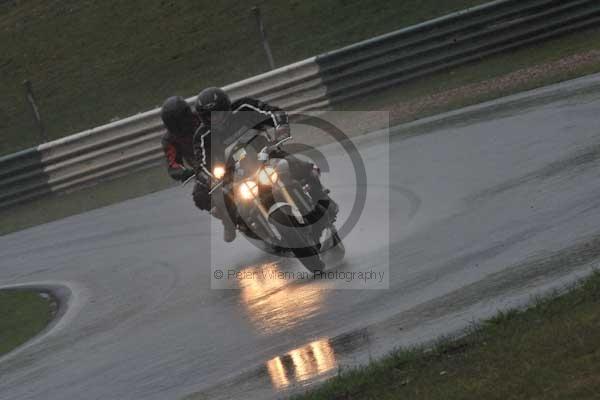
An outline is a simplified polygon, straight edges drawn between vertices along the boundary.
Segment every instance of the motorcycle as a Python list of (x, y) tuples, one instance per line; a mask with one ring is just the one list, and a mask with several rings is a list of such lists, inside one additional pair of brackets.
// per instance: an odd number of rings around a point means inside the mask
[(213, 207), (212, 214), (227, 223), (232, 223), (239, 232), (258, 247), (273, 254), (296, 257), (311, 273), (321, 271), (329, 264), (341, 261), (346, 252), (335, 226), (335, 216), (310, 196), (310, 184), (291, 175), (288, 161), (281, 157), (283, 145), (293, 138), (287, 137), (274, 143), (266, 132), (253, 129), (248, 129), (226, 141), (222, 159), (213, 161), (213, 169), (210, 173), (209, 181), (210, 193)]

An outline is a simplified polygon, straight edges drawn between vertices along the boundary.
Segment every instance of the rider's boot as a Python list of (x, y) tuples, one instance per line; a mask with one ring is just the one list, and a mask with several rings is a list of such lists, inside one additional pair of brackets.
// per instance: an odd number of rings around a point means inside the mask
[(220, 211), (217, 207), (213, 207), (210, 212), (215, 218), (221, 219), (223, 224), (224, 230), (224, 238), (223, 238), (225, 242), (229, 243), (234, 241), (236, 237), (236, 227), (228, 216), (223, 217), (220, 212)]
[(228, 243), (229, 243), (234, 241), (236, 237), (236, 230), (235, 226), (231, 223), (225, 223), (225, 220), (224, 223), (224, 241)]

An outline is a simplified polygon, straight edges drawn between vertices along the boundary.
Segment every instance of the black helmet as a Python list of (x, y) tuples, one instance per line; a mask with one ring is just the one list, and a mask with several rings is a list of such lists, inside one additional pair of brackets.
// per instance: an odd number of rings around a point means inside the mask
[(192, 136), (196, 127), (195, 118), (191, 108), (184, 98), (178, 96), (174, 96), (166, 99), (163, 104), (161, 110), (161, 118), (166, 128), (172, 133), (177, 136)]
[[(195, 106), (197, 112), (203, 122), (208, 125), (216, 123), (222, 123), (231, 109), (231, 101), (229, 97), (222, 89), (214, 87), (210, 87), (203, 90), (198, 94)], [(217, 116), (211, 122), (211, 113), (215, 113), (213, 117)]]

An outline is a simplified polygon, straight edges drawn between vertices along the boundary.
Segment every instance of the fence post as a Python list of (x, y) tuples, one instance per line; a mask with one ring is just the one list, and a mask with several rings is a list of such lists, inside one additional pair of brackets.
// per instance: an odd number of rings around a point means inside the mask
[(34, 94), (31, 82), (29, 80), (25, 80), (23, 83), (26, 92), (26, 96), (36, 123), (38, 125), (40, 136), (40, 140), (42, 144), (48, 140), (46, 130), (41, 117)]
[(255, 16), (260, 35), (262, 44), (266, 54), (268, 60), (269, 66), (271, 70), (275, 69), (275, 65), (273, 57), (268, 41), (261, 15), (260, 7), (255, 6), (251, 9)]

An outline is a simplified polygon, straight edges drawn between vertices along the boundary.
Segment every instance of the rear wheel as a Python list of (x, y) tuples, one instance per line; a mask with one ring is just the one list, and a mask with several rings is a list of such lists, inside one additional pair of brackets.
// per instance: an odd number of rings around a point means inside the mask
[(270, 221), (274, 224), (281, 237), (285, 247), (289, 248), (293, 253), (306, 268), (312, 272), (318, 272), (324, 270), (325, 266), (319, 255), (319, 250), (316, 245), (311, 245), (309, 240), (301, 233), (305, 231), (302, 226), (291, 213), (291, 207), (282, 207), (272, 212), (269, 217)]

